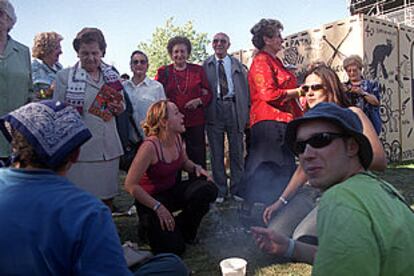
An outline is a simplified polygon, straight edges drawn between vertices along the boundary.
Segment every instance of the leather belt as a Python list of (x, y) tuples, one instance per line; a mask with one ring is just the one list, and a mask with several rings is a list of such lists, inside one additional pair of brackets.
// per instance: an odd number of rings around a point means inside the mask
[(222, 98), (217, 98), (222, 101), (226, 101), (235, 102), (235, 97), (228, 97), (221, 99)]

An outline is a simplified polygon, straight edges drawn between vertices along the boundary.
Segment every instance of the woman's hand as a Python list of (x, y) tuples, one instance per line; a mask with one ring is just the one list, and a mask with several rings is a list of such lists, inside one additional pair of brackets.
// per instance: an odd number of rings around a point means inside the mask
[(203, 104), (202, 103), (202, 102), (200, 98), (197, 98), (193, 99), (187, 102), (184, 107), (185, 109), (194, 110)]
[(272, 217), (272, 214), (276, 211), (280, 209), (284, 206), (280, 200), (278, 200), (271, 205), (266, 208), (263, 213), (263, 220), (266, 225), (268, 225), (269, 222)]
[(109, 102), (108, 105), (109, 109), (112, 113), (113, 115), (117, 116), (119, 115), (124, 111), (124, 107), (122, 102)]
[(357, 94), (361, 96), (365, 93), (359, 86), (353, 86), (348, 90), (352, 93)]
[(175, 222), (174, 218), (167, 208), (163, 205), (161, 204), (159, 208), (155, 211), (158, 217), (160, 222), (161, 228), (164, 232), (166, 230), (169, 231), (173, 231), (175, 227)]
[(194, 167), (195, 165), (194, 169), (194, 173), (195, 173), (197, 177), (204, 176), (208, 179), (206, 180), (213, 182), (213, 180), (211, 176), (208, 172), (208, 171), (203, 168), (202, 166), (195, 164)]

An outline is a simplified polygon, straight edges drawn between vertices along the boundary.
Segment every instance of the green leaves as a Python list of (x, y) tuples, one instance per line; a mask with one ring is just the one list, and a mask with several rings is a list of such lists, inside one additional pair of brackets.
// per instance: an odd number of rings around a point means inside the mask
[(161, 66), (166, 65), (171, 63), (171, 61), (166, 48), (169, 39), (178, 35), (187, 37), (191, 41), (192, 47), (192, 51), (188, 61), (195, 63), (202, 63), (208, 56), (206, 48), (210, 41), (207, 33), (199, 33), (195, 31), (191, 20), (180, 26), (175, 26), (173, 23), (174, 18), (172, 17), (166, 20), (165, 26), (155, 28), (152, 38), (149, 42), (140, 42), (137, 49), (141, 50), (147, 54), (149, 59), (149, 63), (148, 76), (154, 77), (158, 68)]

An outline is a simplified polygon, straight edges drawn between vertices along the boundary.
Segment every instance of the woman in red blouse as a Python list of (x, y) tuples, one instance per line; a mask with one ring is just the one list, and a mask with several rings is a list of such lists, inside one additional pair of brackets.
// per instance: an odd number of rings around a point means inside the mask
[(212, 96), (206, 74), (201, 66), (187, 62), (192, 48), (191, 43), (187, 37), (176, 36), (170, 39), (167, 46), (168, 52), (174, 64), (160, 67), (155, 78), (157, 80), (163, 84), (166, 95), (168, 99), (175, 103), (180, 111), (184, 116), (184, 123), (186, 130), (183, 136), (187, 146), (187, 153), (190, 159), (204, 167), (206, 166), (206, 146), (204, 130), (205, 122), (204, 110), (210, 102)]
[(269, 203), (283, 191), (296, 168), (294, 155), (289, 150), (283, 142), (287, 123), (303, 114), (298, 99), (302, 94), (302, 90), (298, 87), (295, 75), (288, 70), (275, 55), (282, 49), (283, 40), (280, 33), (283, 27), (279, 21), (271, 19), (262, 19), (250, 30), (253, 35), (252, 41), (258, 51), (254, 58), (249, 71), (248, 78), (251, 97), (250, 123), (251, 129), (251, 146), (243, 179), (244, 189), (241, 195), (245, 200), (244, 208), (248, 208), (253, 202)]

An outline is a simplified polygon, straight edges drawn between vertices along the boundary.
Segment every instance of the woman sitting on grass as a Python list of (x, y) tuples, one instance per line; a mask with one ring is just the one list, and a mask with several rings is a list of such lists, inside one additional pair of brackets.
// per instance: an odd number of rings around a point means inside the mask
[[(189, 159), (186, 153), (185, 145), (180, 136), (185, 130), (183, 116), (175, 104), (167, 100), (163, 100), (153, 104), (149, 109), (143, 127), (146, 137), (134, 159), (125, 181), (125, 188), (136, 200), (136, 205), (140, 222), (147, 223), (147, 233), (150, 245), (154, 253), (168, 252), (182, 254), (185, 249), (185, 243), (193, 244), (196, 239), (197, 230), (204, 215), (208, 212), (210, 203), (215, 201), (218, 192), (216, 186), (211, 182), (211, 178), (206, 170)], [(178, 182), (176, 176), (181, 169), (191, 173), (195, 173), (198, 178), (194, 180)], [(183, 210), (178, 216), (174, 217), (172, 213), (178, 210)]]

